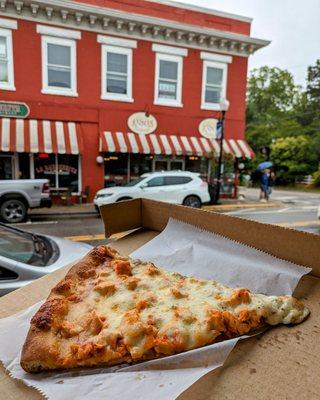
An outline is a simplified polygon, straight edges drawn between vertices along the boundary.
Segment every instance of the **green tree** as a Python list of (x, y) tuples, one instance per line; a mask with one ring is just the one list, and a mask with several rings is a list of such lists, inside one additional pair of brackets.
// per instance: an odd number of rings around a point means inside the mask
[(273, 140), (278, 138), (292, 135), (296, 136), (304, 133), (302, 125), (298, 122), (294, 116), (294, 111), (301, 99), (301, 91), (300, 87), (295, 85), (293, 77), (288, 71), (264, 66), (251, 72), (248, 83), (247, 100), (247, 139), (257, 154), (261, 146), (270, 146)]
[(314, 172), (314, 162), (315, 155), (312, 151), (312, 141), (306, 136), (300, 135), (302, 136), (280, 138), (271, 145), (271, 160), (277, 167), (277, 180), (279, 184), (294, 183), (299, 180), (302, 180), (304, 176)]
[[(292, 74), (285, 70), (265, 66), (252, 71), (248, 80), (247, 103), (247, 126), (246, 137), (258, 157), (249, 164), (252, 170), (264, 159), (259, 150), (262, 146), (270, 146), (272, 150), (271, 157), (277, 170), (278, 181), (284, 184), (291, 183), (304, 176), (317, 170), (320, 156), (320, 59), (315, 65), (308, 68), (307, 86), (306, 90), (295, 84)], [(303, 146), (300, 152), (297, 148), (297, 144)], [(301, 153), (305, 154), (305, 158), (300, 157)]]

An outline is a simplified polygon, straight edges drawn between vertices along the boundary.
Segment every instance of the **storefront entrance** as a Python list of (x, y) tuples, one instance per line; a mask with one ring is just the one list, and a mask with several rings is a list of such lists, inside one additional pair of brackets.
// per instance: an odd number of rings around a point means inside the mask
[(185, 162), (184, 158), (182, 158), (174, 157), (176, 158), (160, 156), (155, 156), (153, 160), (153, 172), (165, 171), (180, 170), (185, 170)]

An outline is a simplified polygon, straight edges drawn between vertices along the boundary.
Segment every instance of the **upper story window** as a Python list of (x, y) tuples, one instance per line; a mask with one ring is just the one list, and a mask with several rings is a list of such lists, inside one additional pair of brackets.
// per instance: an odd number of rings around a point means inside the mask
[(0, 90), (15, 90), (14, 81), (14, 71), (13, 56), (12, 33), (12, 29), (17, 29), (17, 22), (12, 20), (8, 20), (0, 18)]
[(179, 48), (168, 46), (153, 44), (151, 49), (156, 53), (155, 74), (154, 104), (167, 106), (182, 107), (182, 92), (183, 70), (183, 58), (188, 53), (187, 49)]
[(232, 62), (232, 57), (228, 56), (221, 55), (203, 52), (201, 52), (201, 57), (203, 60), (202, 90), (201, 103), (201, 108), (207, 110), (217, 110), (221, 109), (219, 104), (222, 99), (226, 98), (227, 80), (227, 69), (228, 63)]
[(137, 47), (137, 42), (133, 40), (122, 39), (114, 37), (109, 37), (101, 35), (98, 35), (98, 42), (102, 44), (101, 57), (102, 63), (101, 96), (102, 99), (118, 101), (133, 102), (132, 91), (132, 49)]
[(76, 43), (76, 39), (80, 39), (81, 35), (80, 32), (45, 26), (37, 25), (37, 32), (43, 34), (42, 39), (42, 93), (49, 94), (71, 96), (78, 96), (77, 91)]

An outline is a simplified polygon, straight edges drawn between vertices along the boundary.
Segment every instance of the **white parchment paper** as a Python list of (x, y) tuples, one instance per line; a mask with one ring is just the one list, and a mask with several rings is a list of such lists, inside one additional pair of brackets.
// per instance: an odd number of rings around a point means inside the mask
[[(72, 372), (56, 373), (27, 374), (20, 366), (20, 354), (32, 317), (40, 306), (41, 302), (17, 314), (0, 320), (0, 359), (12, 377), (23, 380), (27, 385), (35, 387), (50, 400), (62, 400), (70, 398), (100, 400), (110, 398), (117, 400), (145, 399), (164, 400), (174, 399), (202, 376), (222, 365), (239, 339), (232, 339), (177, 355), (129, 366), (126, 365), (107, 369), (90, 369)], [(214, 279), (231, 286), (247, 287), (254, 291), (271, 295), (291, 294), (301, 277), (312, 270), (289, 263), (217, 235), (202, 231), (192, 226), (171, 219), (165, 230), (155, 238), (130, 255), (145, 261), (152, 261), (161, 267), (188, 275), (193, 275), (209, 279)]]

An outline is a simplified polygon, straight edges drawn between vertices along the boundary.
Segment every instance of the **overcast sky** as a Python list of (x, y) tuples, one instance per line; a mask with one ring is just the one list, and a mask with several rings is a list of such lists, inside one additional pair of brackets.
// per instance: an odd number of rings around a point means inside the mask
[(182, 2), (237, 14), (253, 18), (251, 32), (251, 36), (272, 41), (270, 45), (258, 51), (250, 58), (249, 69), (257, 68), (263, 65), (276, 66), (280, 68), (287, 69), (294, 75), (296, 83), (304, 86), (306, 76), (307, 66), (314, 65), (317, 58), (320, 58), (320, 0), (181, 0)]

